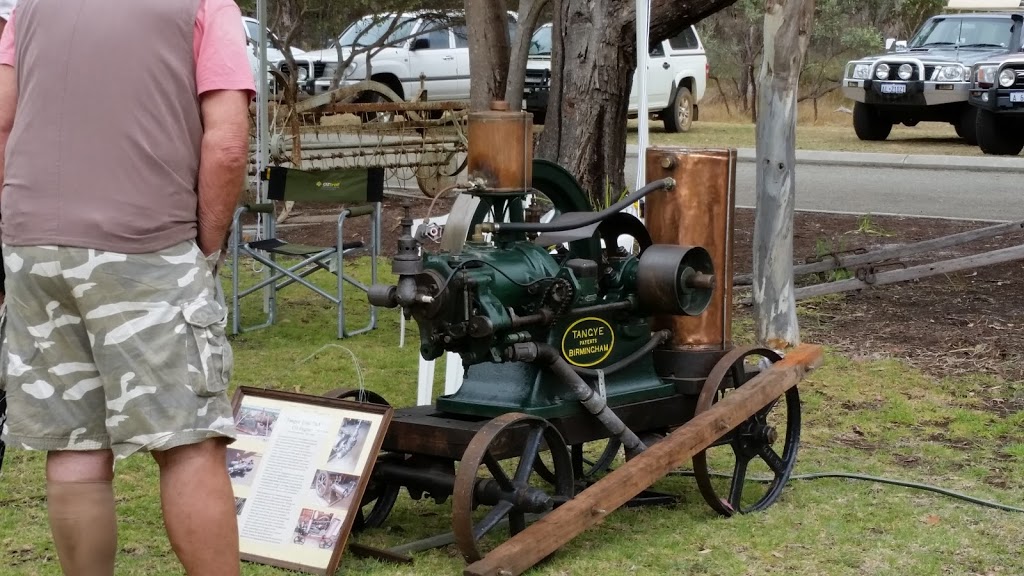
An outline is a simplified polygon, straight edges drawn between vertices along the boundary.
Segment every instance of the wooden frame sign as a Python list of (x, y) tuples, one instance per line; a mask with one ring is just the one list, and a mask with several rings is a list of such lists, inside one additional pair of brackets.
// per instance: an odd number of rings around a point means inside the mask
[(392, 408), (387, 406), (248, 387), (238, 387), (232, 401), (238, 440), (228, 446), (226, 462), (235, 497), (242, 560), (325, 576), (334, 575), (354, 522), (376, 458), (392, 415)]

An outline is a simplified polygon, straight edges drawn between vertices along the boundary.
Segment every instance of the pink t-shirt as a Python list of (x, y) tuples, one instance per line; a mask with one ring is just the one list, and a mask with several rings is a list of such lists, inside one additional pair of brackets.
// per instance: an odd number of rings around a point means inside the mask
[[(240, 9), (233, 0), (201, 0), (195, 20), (193, 46), (196, 65), (196, 82), (198, 94), (214, 90), (249, 90), (250, 98), (255, 95), (255, 83), (246, 53), (247, 47), (245, 34), (243, 29)], [(0, 38), (0, 65), (15, 66), (15, 8)]]

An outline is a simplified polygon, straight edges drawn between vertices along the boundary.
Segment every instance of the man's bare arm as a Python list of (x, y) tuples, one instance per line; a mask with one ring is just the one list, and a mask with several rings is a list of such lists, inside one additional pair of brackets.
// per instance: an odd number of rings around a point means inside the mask
[(5, 157), (8, 140), (13, 126), (17, 99), (17, 82), (15, 70), (10, 66), (0, 65), (0, 191), (2, 191), (5, 169)]
[(233, 214), (246, 181), (249, 146), (249, 105), (250, 95), (245, 91), (219, 90), (205, 93), (201, 97), (201, 107), (204, 129), (198, 178), (198, 232), (197, 243), (205, 255), (209, 255), (225, 246)]

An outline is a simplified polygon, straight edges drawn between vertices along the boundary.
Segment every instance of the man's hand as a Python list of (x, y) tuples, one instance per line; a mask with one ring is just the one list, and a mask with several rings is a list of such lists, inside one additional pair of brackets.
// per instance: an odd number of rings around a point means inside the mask
[(250, 96), (246, 91), (218, 90), (204, 93), (201, 97), (201, 109), (204, 128), (198, 179), (198, 233), (197, 242), (205, 256), (225, 248), (233, 214), (245, 185), (249, 151), (249, 104)]

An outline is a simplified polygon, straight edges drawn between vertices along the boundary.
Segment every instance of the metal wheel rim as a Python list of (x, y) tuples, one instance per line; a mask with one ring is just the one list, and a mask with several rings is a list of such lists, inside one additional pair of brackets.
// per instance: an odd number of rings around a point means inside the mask
[(690, 118), (690, 97), (687, 95), (682, 95), (680, 96), (677, 108), (677, 119), (680, 127), (684, 127), (687, 126)]
[[(361, 504), (357, 511), (353, 526), (354, 531), (380, 527), (389, 515), (396, 503), (401, 490), (401, 485), (382, 483), (373, 479), (371, 470), (371, 478), (364, 492)], [(322, 395), (328, 398), (352, 400), (362, 403), (368, 403), (386, 406), (391, 406), (381, 395), (367, 389), (337, 388)], [(379, 457), (385, 458), (390, 456), (386, 454)]]
[(364, 493), (362, 501), (356, 513), (356, 517), (353, 524), (353, 530), (357, 531), (380, 527), (389, 515), (397, 500), (401, 489), (400, 485), (384, 483), (374, 480), (372, 477)]
[[(506, 480), (516, 485), (526, 482), (534, 472), (534, 463), (541, 453), (539, 441), (545, 442), (551, 455), (556, 475), (552, 496), (571, 498), (574, 492), (574, 487), (571, 462), (568, 450), (558, 430), (542, 418), (519, 413), (508, 413), (491, 420), (476, 433), (466, 449), (457, 469), (452, 500), (452, 527), (456, 543), (466, 562), (470, 563), (480, 560), (484, 554), (479, 541), (504, 518), (508, 516), (510, 534), (514, 535), (525, 529), (525, 513), (517, 510), (515, 505), (504, 499), (492, 508), (491, 512), (475, 526), (472, 515), (477, 505), (475, 495), (477, 473), (481, 466), (486, 466), (493, 478), (495, 467), (500, 463), (492, 456), (488, 459), (490, 444), (507, 430), (525, 423), (531, 428), (538, 427), (541, 431), (533, 462), (524, 465), (522, 458), (512, 478), (502, 471)], [(531, 450), (528, 446), (520, 457)]]
[(369, 390), (363, 389), (364, 390), (349, 388), (337, 388), (323, 394), (324, 397), (333, 399), (352, 400), (362, 403), (366, 403), (391, 406), (381, 395)]
[[(393, 121), (395, 114), (392, 112), (365, 112), (361, 114), (361, 119), (363, 123), (380, 123)], [(383, 93), (373, 90), (368, 90), (358, 96), (357, 101), (361, 100), (367, 103), (375, 103), (392, 102), (393, 100)]]
[[(600, 455), (592, 461), (587, 460), (582, 453), (584, 444), (576, 444), (569, 447), (572, 460), (574, 477), (584, 484), (610, 469), (611, 465), (617, 456), (622, 447), (621, 439), (616, 438), (608, 438)], [(556, 481), (555, 474), (541, 461), (536, 461), (534, 468), (540, 478), (553, 485)]]
[[(765, 509), (777, 500), (789, 479), (796, 462), (800, 435), (800, 403), (797, 388), (793, 387), (782, 396), (761, 410), (753, 418), (769, 413), (782, 398), (786, 400), (786, 426), (782, 455), (772, 451), (778, 457), (775, 468), (768, 464), (775, 474), (770, 486), (763, 496), (751, 506), (744, 508), (741, 499), (743, 482), (739, 483), (740, 493), (735, 503), (723, 501), (716, 491), (711, 481), (711, 474), (708, 468), (706, 450), (696, 454), (692, 460), (694, 476), (702, 496), (712, 509), (724, 516), (754, 512)], [(759, 355), (769, 359), (773, 364), (782, 358), (779, 354), (770, 349), (755, 347), (740, 347), (730, 351), (717, 363), (706, 380), (696, 404), (694, 415), (702, 413), (712, 406), (718, 393), (723, 387), (734, 366), (740, 365), (746, 356)], [(729, 500), (734, 498), (737, 472), (740, 468), (740, 455), (736, 450), (735, 443), (739, 440), (733, 439), (728, 444), (733, 446), (737, 459), (733, 469), (733, 481), (730, 486)], [(743, 463), (741, 474), (746, 479), (746, 466), (754, 457), (750, 457)], [(767, 464), (767, 458), (761, 457)], [(730, 430), (727, 435), (736, 431)], [(740, 425), (746, 425), (750, 420)]]

